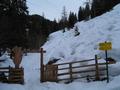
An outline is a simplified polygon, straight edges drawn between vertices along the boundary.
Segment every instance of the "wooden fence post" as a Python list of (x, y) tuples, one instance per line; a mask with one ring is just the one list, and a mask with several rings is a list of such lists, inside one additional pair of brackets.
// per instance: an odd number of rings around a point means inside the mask
[(95, 80), (100, 80), (99, 71), (98, 62), (97, 55), (95, 55), (95, 65), (96, 69), (95, 76)]
[(72, 82), (73, 79), (72, 74), (72, 63), (69, 64), (70, 72), (70, 81)]
[(43, 82), (44, 82), (44, 67), (43, 58), (43, 54), (47, 51), (42, 50), (44, 49), (42, 47), (40, 50), (40, 62), (41, 60), (40, 64), (41, 70), (41, 75), (40, 73), (41, 77), (40, 81)]

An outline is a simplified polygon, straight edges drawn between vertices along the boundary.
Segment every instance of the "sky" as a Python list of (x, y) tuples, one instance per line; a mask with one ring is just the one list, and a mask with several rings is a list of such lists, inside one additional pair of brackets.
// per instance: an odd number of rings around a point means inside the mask
[(66, 9), (68, 15), (70, 11), (77, 13), (80, 6), (86, 4), (82, 2), (84, 2), (87, 0), (27, 0), (27, 4), (30, 16), (32, 14), (36, 14), (43, 15), (44, 12), (44, 16), (48, 19), (52, 20), (57, 19), (57, 20), (61, 18), (62, 14), (63, 7), (64, 7), (65, 5)]

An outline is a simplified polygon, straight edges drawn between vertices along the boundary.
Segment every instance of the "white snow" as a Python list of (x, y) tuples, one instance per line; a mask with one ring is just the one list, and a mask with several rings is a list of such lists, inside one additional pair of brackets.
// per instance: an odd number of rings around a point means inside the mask
[[(75, 26), (74, 28), (70, 30), (66, 30), (65, 34), (64, 32), (63, 34), (62, 31), (60, 31), (50, 34), (49, 39), (44, 45), (43, 47), (46, 51), (46, 53), (44, 56), (44, 64), (46, 64), (50, 59), (55, 58), (60, 58), (59, 62), (56, 63), (64, 62), (68, 62), (76, 60), (80, 60), (94, 58), (94, 55), (97, 54), (103, 58), (104, 58), (104, 51), (102, 51), (98, 50), (98, 44), (101, 42), (108, 41), (112, 42), (112, 50), (108, 52), (108, 56), (111, 57), (113, 57), (117, 62), (116, 64), (112, 65), (109, 66), (110, 74), (110, 82), (108, 83), (105, 82), (107, 81), (98, 81), (92, 82), (86, 83), (88, 82), (82, 82), (76, 81), (69, 84), (58, 83), (48, 82), (44, 83), (40, 83), (40, 54), (38, 53), (30, 53), (26, 56), (24, 56), (22, 61), (21, 66), (24, 67), (24, 71), (25, 77), (24, 75), (25, 80), (25, 84), (24, 85), (14, 84), (10, 84), (0, 83), (0, 90), (47, 90), (120, 90), (120, 53), (119, 55), (120, 51), (120, 38), (119, 40), (120, 30), (120, 5), (117, 5), (113, 10), (91, 20), (86, 22), (82, 21), (75, 24), (79, 29), (80, 35), (75, 37), (75, 30), (74, 32)], [(9, 58), (8, 61), (10, 60)]]

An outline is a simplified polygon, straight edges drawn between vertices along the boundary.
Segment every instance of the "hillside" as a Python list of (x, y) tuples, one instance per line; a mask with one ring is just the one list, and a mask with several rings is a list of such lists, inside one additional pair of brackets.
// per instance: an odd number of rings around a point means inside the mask
[[(113, 10), (102, 15), (91, 20), (85, 22), (85, 21), (80, 22), (76, 23), (74, 28), (69, 30), (66, 29), (66, 31), (64, 34), (61, 30), (57, 32), (50, 34), (48, 40), (44, 45), (43, 48), (47, 51), (46, 54), (46, 63), (49, 59), (54, 58), (59, 58), (63, 61), (67, 62), (69, 59), (69, 61), (85, 59), (94, 58), (94, 55), (97, 54), (102, 57), (104, 58), (104, 52), (99, 50), (99, 46), (98, 46), (100, 42), (103, 42), (108, 41), (112, 42), (112, 50), (108, 52), (108, 56), (113, 58), (118, 61), (120, 61), (120, 54), (119, 56), (120, 50), (120, 44), (119, 40), (120, 30), (120, 20), (119, 22), (120, 14), (120, 5), (117, 5)], [(76, 36), (75, 35), (75, 31), (76, 25), (78, 28), (79, 33), (80, 31), (80, 35)]]

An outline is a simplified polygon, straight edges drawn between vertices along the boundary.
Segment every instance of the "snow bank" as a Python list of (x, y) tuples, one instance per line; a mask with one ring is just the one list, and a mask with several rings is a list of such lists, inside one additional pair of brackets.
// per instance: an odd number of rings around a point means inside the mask
[(0, 58), (0, 60), (4, 60), (4, 61), (0, 63), (0, 67), (4, 67), (13, 66), (14, 68), (14, 64), (12, 60), (12, 58), (11, 60), (7, 52), (3, 54)]

